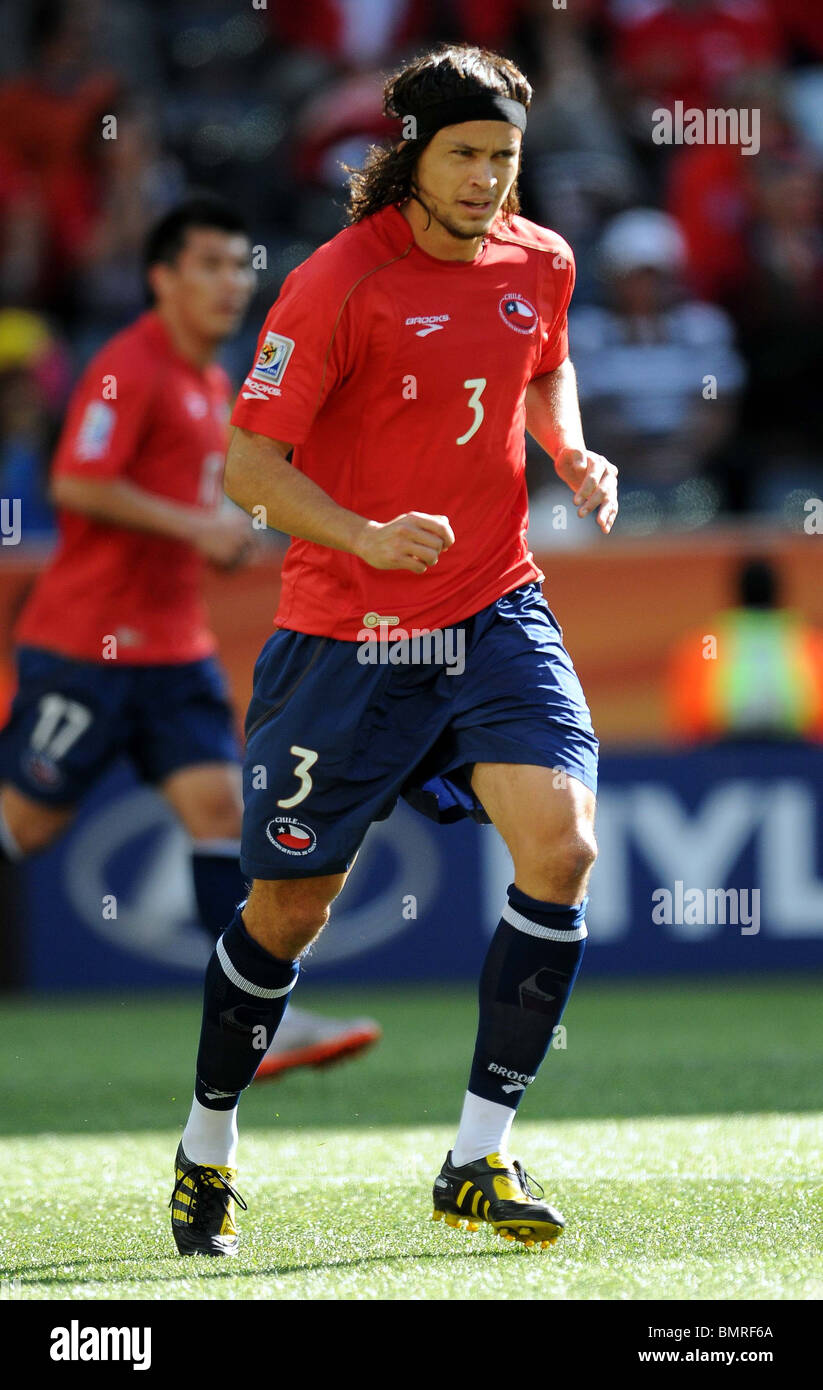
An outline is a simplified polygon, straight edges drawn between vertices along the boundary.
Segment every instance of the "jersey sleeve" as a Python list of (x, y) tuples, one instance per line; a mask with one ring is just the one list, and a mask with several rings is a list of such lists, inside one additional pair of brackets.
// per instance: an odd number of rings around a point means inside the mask
[(308, 437), (314, 418), (334, 388), (350, 369), (351, 329), (347, 308), (348, 289), (321, 253), (317, 253), (290, 273), (268, 315), (259, 336), (254, 364), (239, 391), (231, 418), (232, 425), (292, 444), (302, 444)]
[(575, 264), (572, 250), (562, 238), (557, 238), (557, 249), (547, 251), (544, 256), (543, 285), (540, 308), (541, 326), (541, 350), (539, 359), (533, 375), (533, 379), (555, 370), (568, 356), (568, 310), (575, 282)]
[(154, 389), (155, 376), (145, 362), (136, 362), (121, 354), (106, 355), (104, 350), (88, 367), (73, 396), (53, 463), (52, 474), (102, 479), (113, 478), (126, 474), (137, 455), (143, 435), (147, 428)]

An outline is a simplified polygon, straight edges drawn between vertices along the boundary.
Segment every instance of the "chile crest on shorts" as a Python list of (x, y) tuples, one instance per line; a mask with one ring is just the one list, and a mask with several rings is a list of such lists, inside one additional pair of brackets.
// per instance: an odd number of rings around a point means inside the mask
[(304, 823), (287, 816), (278, 816), (269, 821), (266, 827), (266, 834), (271, 843), (286, 854), (301, 856), (312, 852), (316, 848), (317, 838), (314, 831)]

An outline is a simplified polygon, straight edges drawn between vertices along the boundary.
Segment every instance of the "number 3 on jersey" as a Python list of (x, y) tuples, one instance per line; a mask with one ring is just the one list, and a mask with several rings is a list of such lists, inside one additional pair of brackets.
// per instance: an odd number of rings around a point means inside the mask
[(284, 809), (290, 809), (301, 803), (309, 794), (313, 785), (309, 770), (316, 762), (319, 756), (316, 751), (294, 745), (289, 749), (290, 753), (298, 759), (294, 774), (300, 781), (300, 785), (296, 793), (289, 798), (278, 800), (277, 805)]
[(464, 445), (473, 437), (479, 428), (484, 418), (484, 408), (480, 398), (487, 383), (487, 378), (467, 379), (463, 384), (465, 389), (471, 392), (467, 404), (474, 412), (474, 420), (466, 432), (456, 439), (457, 445)]

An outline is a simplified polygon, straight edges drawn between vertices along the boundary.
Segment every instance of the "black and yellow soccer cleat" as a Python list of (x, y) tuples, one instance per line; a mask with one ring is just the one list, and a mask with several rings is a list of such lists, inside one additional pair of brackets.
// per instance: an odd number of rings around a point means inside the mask
[(210, 1166), (193, 1163), (186, 1156), (180, 1143), (175, 1160), (175, 1185), (170, 1202), (172, 1231), (180, 1255), (201, 1254), (211, 1256), (235, 1255), (239, 1242), (235, 1219), (235, 1203), (244, 1211), (248, 1208), (233, 1186), (237, 1171), (231, 1167)]
[(543, 1200), (543, 1189), (531, 1179), (518, 1161), (496, 1153), (459, 1167), (452, 1165), (450, 1152), (433, 1187), (433, 1221), (444, 1219), (448, 1226), (459, 1229), (465, 1220), (468, 1231), (476, 1231), (482, 1222), (489, 1224), (503, 1239), (516, 1241), (530, 1248), (554, 1245), (564, 1228), (564, 1217)]

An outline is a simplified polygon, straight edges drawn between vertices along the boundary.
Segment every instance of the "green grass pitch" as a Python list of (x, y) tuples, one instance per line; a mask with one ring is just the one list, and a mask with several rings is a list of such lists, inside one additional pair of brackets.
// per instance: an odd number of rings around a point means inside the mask
[(384, 1043), (358, 1061), (253, 1087), (241, 1103), (240, 1189), (250, 1206), (241, 1218), (242, 1250), (235, 1260), (180, 1259), (173, 1248), (167, 1214), (173, 1155), (188, 1105), (200, 1007), (195, 994), (7, 1001), (0, 1005), (2, 1216), (0, 1290), (6, 1298), (65, 1299), (820, 1299), (823, 1295), (823, 1027), (819, 983), (785, 978), (760, 982), (723, 980), (613, 985), (582, 981), (565, 1017), (567, 1050), (554, 1050), (524, 1101), (512, 1146), (566, 1216), (567, 1232), (554, 1249), (539, 1254), (499, 1242), (487, 1228), (472, 1235), (430, 1222), (430, 1186), (452, 1137), (475, 1030), (472, 990), (418, 988), (328, 992), (304, 986), (300, 1003), (334, 1012), (370, 1012), (384, 1024)]

